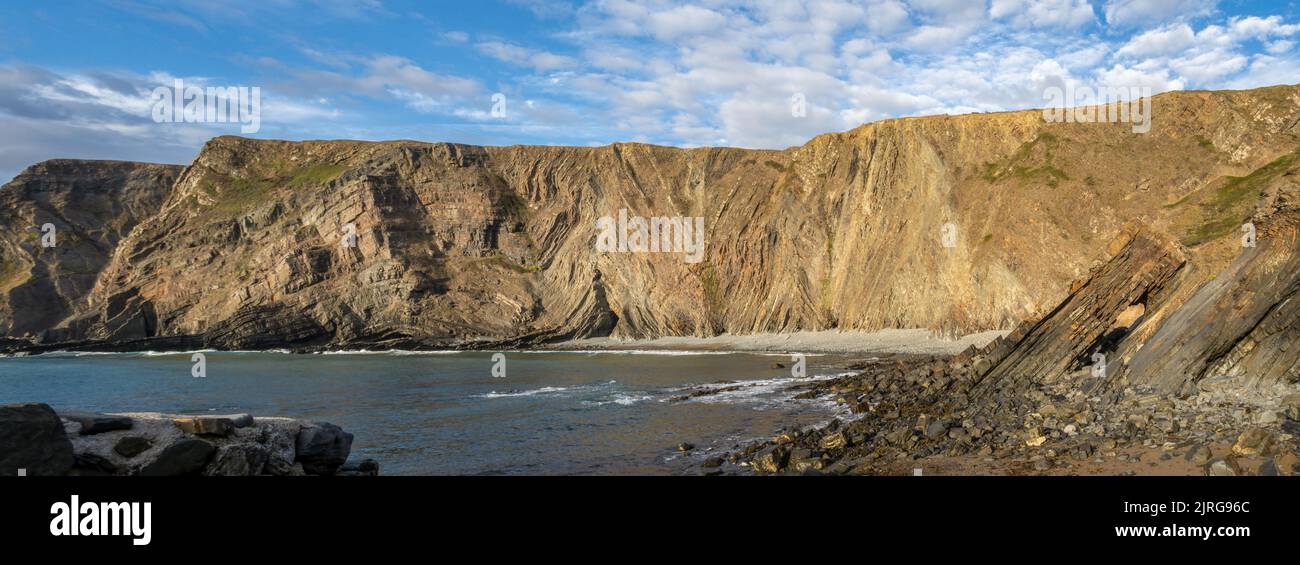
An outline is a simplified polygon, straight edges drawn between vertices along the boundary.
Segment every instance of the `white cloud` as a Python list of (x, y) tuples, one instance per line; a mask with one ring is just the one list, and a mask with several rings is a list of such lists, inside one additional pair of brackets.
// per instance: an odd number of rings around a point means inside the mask
[(547, 71), (568, 68), (574, 66), (576, 62), (573, 58), (544, 51), (529, 49), (513, 44), (497, 41), (480, 42), (475, 46), (480, 52), (499, 60), (517, 65), (528, 66), (538, 71)]
[(1103, 8), (1107, 23), (1113, 26), (1125, 27), (1151, 28), (1160, 26), (1170, 21), (1184, 20), (1209, 14), (1216, 8), (1217, 0), (1107, 0)]
[(1090, 24), (1096, 21), (1092, 6), (1085, 0), (992, 0), (989, 12), (991, 18), (997, 20), (1009, 20), (1017, 27), (1057, 27), (1074, 28)]
[(1129, 40), (1117, 53), (1122, 56), (1139, 57), (1161, 56), (1181, 52), (1194, 44), (1196, 40), (1196, 35), (1188, 24), (1180, 23), (1148, 31), (1138, 35)]

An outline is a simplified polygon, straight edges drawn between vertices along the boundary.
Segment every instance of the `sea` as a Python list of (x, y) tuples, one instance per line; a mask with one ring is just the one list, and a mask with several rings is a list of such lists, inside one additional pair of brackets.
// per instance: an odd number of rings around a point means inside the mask
[[(57, 352), (34, 356), (0, 358), (0, 404), (43, 401), (58, 410), (192, 414), (246, 413), (334, 423), (354, 435), (352, 459), (376, 459), (383, 475), (666, 475), (699, 473), (701, 461), (786, 429), (824, 425), (834, 418), (851, 418), (843, 407), (826, 399), (796, 399), (791, 386), (842, 375), (851, 359), (835, 355), (807, 355), (803, 374), (793, 370), (797, 360), (789, 354), (698, 351), (429, 351), (346, 351), (309, 354), (282, 352), (87, 353)], [(204, 371), (194, 371), (200, 353)], [(682, 443), (694, 445), (690, 451), (678, 450)], [(721, 391), (682, 399), (691, 393)]]

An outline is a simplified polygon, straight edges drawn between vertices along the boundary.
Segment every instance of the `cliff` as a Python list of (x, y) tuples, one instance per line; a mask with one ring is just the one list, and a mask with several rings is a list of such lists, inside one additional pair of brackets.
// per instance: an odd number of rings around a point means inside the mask
[[(1045, 123), (1039, 111), (888, 120), (817, 138), (781, 152), (719, 148), (678, 149), (632, 143), (597, 147), (477, 147), (444, 143), (320, 141), (294, 143), (223, 137), (210, 141), (173, 184), (161, 174), (149, 193), (165, 199), (156, 209), (129, 216), (136, 226), (116, 244), (93, 282), (67, 290), (35, 320), (4, 310), (0, 317), (11, 336), (45, 334), (46, 340), (124, 340), (163, 336), (193, 336), (213, 348), (518, 345), (597, 335), (643, 337), (829, 329), (927, 328), (951, 334), (1003, 328), (1051, 313), (1108, 253), (1108, 245), (1132, 222), (1169, 237), (1187, 263), (1169, 284), (1168, 310), (1174, 310), (1236, 260), (1240, 224), (1277, 203), (1268, 191), (1287, 176), (1300, 140), (1300, 87), (1283, 86), (1240, 92), (1177, 92), (1154, 97), (1151, 133), (1134, 135), (1130, 124)], [(701, 262), (688, 262), (681, 253), (601, 253), (596, 246), (598, 220), (622, 210), (633, 216), (704, 218), (705, 250)], [(59, 183), (58, 171), (47, 171), (44, 182)]]

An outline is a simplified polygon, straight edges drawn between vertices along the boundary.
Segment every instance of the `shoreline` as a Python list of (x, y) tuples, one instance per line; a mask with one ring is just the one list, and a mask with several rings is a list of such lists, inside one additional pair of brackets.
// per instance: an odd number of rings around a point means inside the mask
[(995, 330), (975, 333), (955, 338), (942, 337), (924, 329), (887, 329), (872, 331), (848, 331), (830, 330), (751, 334), (727, 334), (709, 337), (677, 336), (642, 339), (603, 337), (577, 339), (525, 347), (493, 347), (509, 340), (434, 344), (406, 343), (357, 343), (335, 348), (329, 346), (289, 347), (284, 344), (275, 344), (262, 349), (223, 349), (208, 347), (198, 336), (168, 336), (117, 342), (76, 342), (42, 343), (12, 339), (0, 344), (0, 359), (52, 353), (138, 353), (171, 354), (202, 352), (277, 353), (296, 354), (361, 354), (387, 352), (427, 353), (431, 354), (482, 351), (545, 352), (586, 352), (599, 351), (755, 353), (798, 353), (864, 355), (885, 354), (954, 355), (973, 347), (981, 348), (1009, 331)]
[(973, 346), (980, 348), (1010, 332), (997, 330), (970, 334), (957, 338), (943, 338), (923, 329), (889, 329), (873, 331), (842, 331), (832, 330), (736, 335), (728, 334), (710, 337), (673, 336), (647, 339), (587, 338), (539, 346), (533, 350), (570, 351), (706, 351), (744, 353), (749, 352), (772, 353), (790, 352), (846, 355), (867, 354), (955, 355)]

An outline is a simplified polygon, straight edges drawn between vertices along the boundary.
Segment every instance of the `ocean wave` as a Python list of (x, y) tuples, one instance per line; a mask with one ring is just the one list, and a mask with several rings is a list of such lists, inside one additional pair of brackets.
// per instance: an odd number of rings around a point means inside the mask
[(505, 392), (500, 392), (494, 391), (480, 395), (475, 397), (493, 399), (498, 398), (521, 397), (532, 396), (540, 394), (544, 394), (568, 391), (569, 387), (543, 387), (538, 389), (522, 390), (513, 390)]
[(726, 389), (714, 393), (697, 396), (687, 399), (687, 401), (710, 404), (715, 403), (760, 403), (766, 405), (779, 404), (792, 399), (795, 394), (789, 394), (787, 388), (798, 385), (834, 379), (855, 374), (851, 372), (823, 374), (802, 377), (786, 377), (714, 383), (674, 388), (674, 392)]
[(618, 393), (606, 400), (596, 400), (584, 401), (583, 404), (589, 406), (604, 406), (613, 404), (623, 406), (629, 406), (654, 399), (654, 395), (642, 394), (636, 394)]

